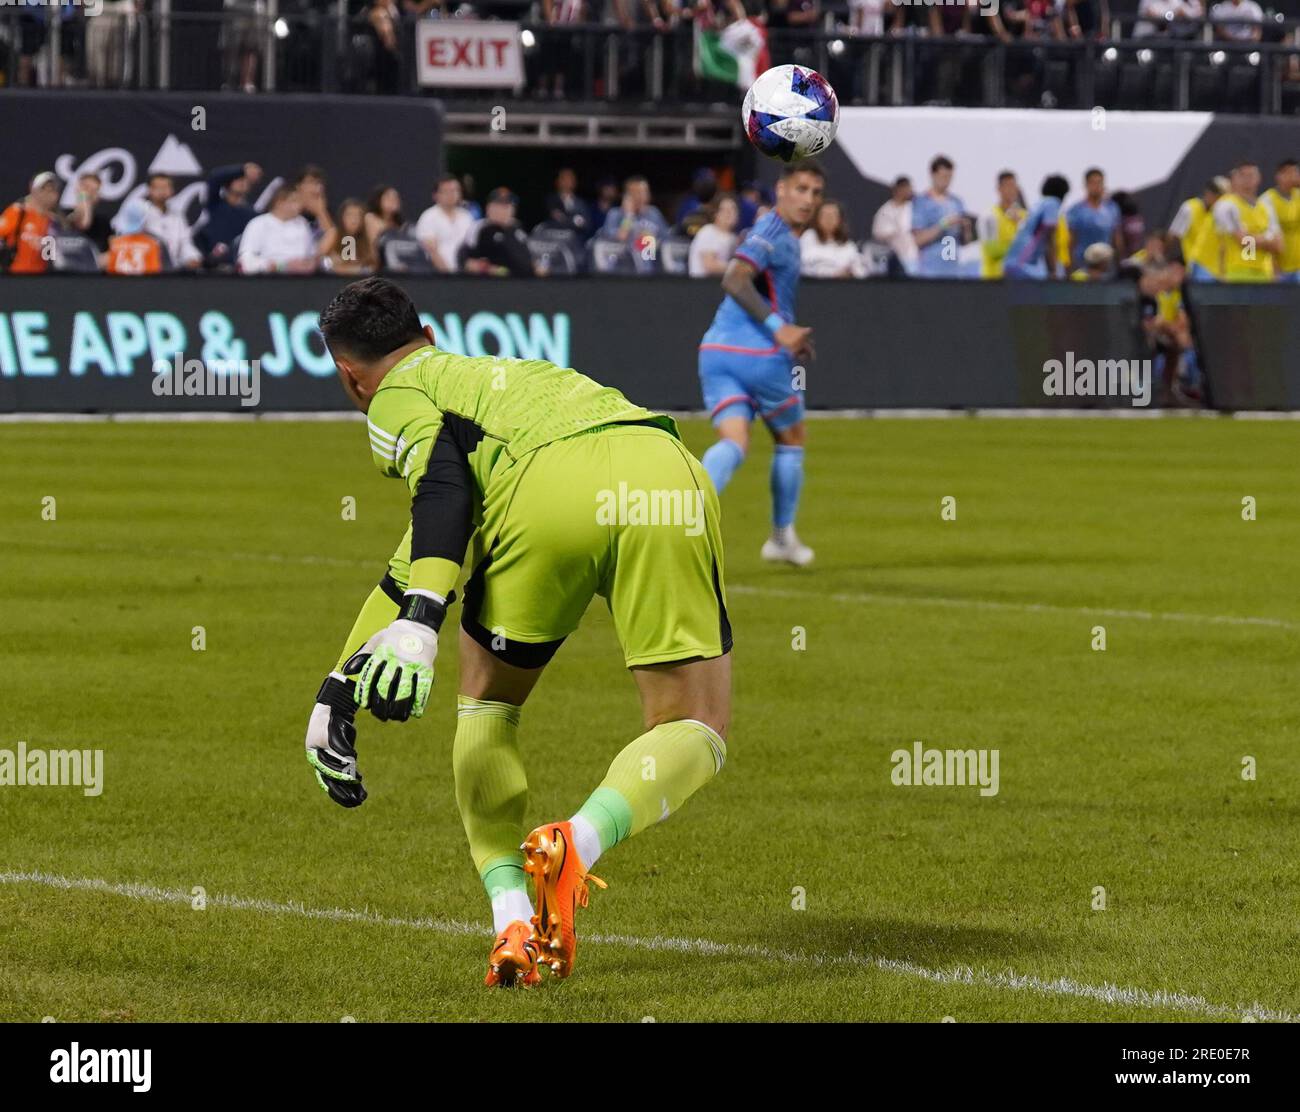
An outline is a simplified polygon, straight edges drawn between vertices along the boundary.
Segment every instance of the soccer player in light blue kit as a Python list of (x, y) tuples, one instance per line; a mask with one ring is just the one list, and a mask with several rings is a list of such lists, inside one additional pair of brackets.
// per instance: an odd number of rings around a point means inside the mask
[(825, 173), (814, 163), (800, 162), (787, 166), (777, 184), (776, 207), (758, 221), (733, 254), (721, 282), (726, 295), (699, 347), (699, 371), (703, 396), (719, 438), (701, 460), (720, 495), (747, 454), (752, 420), (761, 416), (775, 441), (771, 470), (772, 532), (761, 551), (763, 559), (805, 566), (813, 561), (814, 551), (798, 539), (794, 526), (802, 483), (805, 432), (802, 376), (795, 376), (795, 363), (813, 358), (811, 329), (795, 324), (795, 303), (800, 270), (799, 234), (809, 225), (824, 194)]
[(1057, 276), (1057, 261), (1056, 232), (1064, 198), (1069, 192), (1068, 182), (1062, 175), (1049, 175), (1043, 182), (1040, 197), (1021, 224), (1005, 256), (1004, 277), (1011, 279), (1042, 279)]

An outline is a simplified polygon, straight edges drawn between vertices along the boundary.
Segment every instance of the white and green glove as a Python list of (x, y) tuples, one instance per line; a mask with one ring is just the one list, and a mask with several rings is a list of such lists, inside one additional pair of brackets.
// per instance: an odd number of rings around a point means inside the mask
[(423, 715), (434, 680), (434, 664), (438, 648), (438, 631), (446, 612), (446, 601), (431, 595), (408, 594), (398, 618), (370, 639), (364, 650), (370, 654), (356, 681), (356, 702), (358, 707), (369, 709), (374, 716), (382, 721), (402, 721)]

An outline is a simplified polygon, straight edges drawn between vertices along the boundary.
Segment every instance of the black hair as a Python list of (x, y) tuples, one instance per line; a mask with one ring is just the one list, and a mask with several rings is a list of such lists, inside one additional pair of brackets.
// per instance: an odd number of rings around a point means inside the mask
[(1086, 170), (1084, 174), (1084, 180), (1085, 182), (1090, 178), (1094, 176), (1104, 177), (1104, 173), (1099, 167), (1093, 167)]
[(1069, 192), (1069, 182), (1064, 176), (1057, 174), (1051, 174), (1044, 179), (1040, 192), (1044, 196), (1053, 197), (1062, 201)]
[(1009, 179), (1015, 180), (1016, 176), (1015, 172), (1008, 170), (1002, 170), (997, 177), (997, 185)]
[(407, 344), (424, 338), (421, 324), (414, 304), (406, 292), (389, 279), (376, 276), (349, 283), (336, 295), (319, 317), (319, 328), (332, 354), (346, 353), (367, 362), (374, 362)]
[(955, 168), (953, 162), (945, 156), (939, 154), (931, 162), (929, 168), (931, 175), (941, 169), (953, 170)]
[(1300, 167), (1300, 161), (1294, 158), (1285, 158), (1278, 164), (1277, 169), (1279, 171), (1289, 167)]
[(821, 179), (824, 184), (828, 177), (820, 164), (813, 160), (805, 159), (790, 163), (784, 166), (781, 173), (781, 179), (787, 179), (799, 173), (806, 173), (811, 174)]

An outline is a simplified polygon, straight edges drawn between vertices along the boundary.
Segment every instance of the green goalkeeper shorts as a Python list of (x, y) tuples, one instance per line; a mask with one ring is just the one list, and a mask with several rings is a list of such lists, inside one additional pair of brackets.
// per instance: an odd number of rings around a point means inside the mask
[(544, 666), (578, 625), (594, 594), (601, 596), (609, 607), (628, 667), (719, 656), (731, 651), (732, 637), (725, 604), (718, 498), (704, 468), (673, 435), (655, 425), (613, 424), (542, 446), (493, 480), (484, 498), (483, 522), (473, 541), (470, 577), (464, 588), (462, 626), (475, 640), (508, 664), (528, 668)]

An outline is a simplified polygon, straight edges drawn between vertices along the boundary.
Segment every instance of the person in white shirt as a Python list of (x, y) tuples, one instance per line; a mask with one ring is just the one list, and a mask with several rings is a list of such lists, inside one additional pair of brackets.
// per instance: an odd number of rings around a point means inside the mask
[(441, 272), (457, 272), (459, 251), (466, 242), (475, 223), (474, 218), (462, 204), (463, 194), (459, 180), (454, 175), (444, 175), (438, 180), (434, 193), (435, 204), (424, 211), (416, 223), (415, 234), (433, 263)]
[(311, 273), (316, 270), (318, 261), (314, 239), (308, 222), (301, 214), (301, 203), (296, 190), (289, 186), (281, 186), (273, 195), (268, 211), (252, 219), (246, 227), (241, 237), (238, 255), (238, 270), (244, 274), (286, 273), (299, 274)]
[(1169, 34), (1178, 37), (1190, 37), (1194, 30), (1187, 21), (1202, 19), (1204, 12), (1201, 0), (1141, 0), (1138, 11), (1141, 21), (1134, 26), (1134, 37)]
[[(1216, 37), (1237, 42), (1259, 41), (1262, 35), (1263, 11), (1256, 0), (1221, 0), (1211, 8), (1211, 19), (1216, 22), (1215, 31)], [(1231, 21), (1222, 24), (1218, 21)]]
[(891, 198), (876, 212), (872, 226), (872, 239), (889, 247), (906, 273), (910, 274), (915, 271), (919, 251), (912, 233), (911, 209), (913, 192), (910, 179), (901, 175), (891, 186)]
[(867, 271), (859, 248), (851, 239), (846, 221), (839, 203), (829, 199), (823, 201), (817, 210), (810, 225), (800, 236), (801, 272), (803, 276), (818, 278), (863, 278)]
[(732, 194), (723, 194), (713, 202), (714, 213), (710, 222), (701, 227), (692, 240), (688, 257), (688, 274), (692, 277), (721, 276), (725, 271), (737, 241), (736, 228), (739, 222), (739, 205)]
[(201, 265), (202, 255), (192, 241), (191, 230), (182, 213), (167, 209), (168, 203), (175, 193), (173, 179), (167, 174), (153, 174), (148, 178), (146, 195), (147, 210), (143, 231), (159, 240), (165, 248), (174, 268), (194, 269)]

